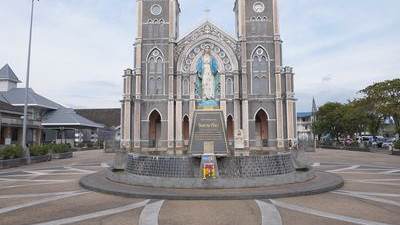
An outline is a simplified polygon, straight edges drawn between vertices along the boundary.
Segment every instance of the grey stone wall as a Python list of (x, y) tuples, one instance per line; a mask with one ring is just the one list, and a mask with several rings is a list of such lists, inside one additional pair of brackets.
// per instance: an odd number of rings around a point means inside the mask
[[(198, 168), (200, 164), (200, 160), (195, 158), (187, 157), (163, 156), (150, 156), (146, 155), (128, 154), (128, 161), (126, 169), (126, 172), (141, 176), (158, 177), (184, 178), (192, 178), (195, 176), (194, 172), (194, 168)], [(193, 165), (198, 164), (197, 167)]]
[(222, 158), (218, 159), (219, 174), (221, 178), (253, 178), (287, 174), (291, 173), (295, 171), (291, 158), (290, 154), (283, 154), (281, 155), (266, 155), (260, 156), (238, 157), (230, 157)]
[[(288, 174), (295, 172), (295, 170), (290, 153), (285, 154), (252, 156), (247, 157), (243, 156), (233, 157), (234, 156), (219, 158), (217, 160), (217, 164), (219, 172), (219, 178), (235, 179), (236, 178), (254, 178), (265, 177)], [(177, 178), (195, 178), (201, 176), (200, 159), (198, 158), (183, 156), (157, 156), (147, 155), (129, 154), (126, 172), (139, 176), (154, 177)]]

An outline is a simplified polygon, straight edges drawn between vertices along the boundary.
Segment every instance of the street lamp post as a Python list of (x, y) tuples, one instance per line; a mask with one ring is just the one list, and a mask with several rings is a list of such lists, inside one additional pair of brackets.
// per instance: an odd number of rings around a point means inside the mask
[(27, 128), (27, 120), (28, 100), (29, 78), (30, 70), (30, 62), (31, 52), (32, 32), (33, 20), (34, 8), (34, 4), (35, 0), (32, 0), (31, 13), (30, 29), (29, 38), (28, 56), (27, 71), (26, 80), (25, 99), (24, 109), (23, 124), (23, 125), (22, 146), (24, 150), (24, 157), (26, 158), (28, 165), (30, 162), (30, 156), (29, 147), (28, 149), (26, 144)]

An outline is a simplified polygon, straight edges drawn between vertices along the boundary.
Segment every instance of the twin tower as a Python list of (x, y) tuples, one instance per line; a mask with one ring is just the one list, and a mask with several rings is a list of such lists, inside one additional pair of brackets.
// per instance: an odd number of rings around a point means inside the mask
[(203, 53), (205, 48), (209, 48), (211, 53), (217, 60), (220, 76), (220, 87), (216, 96), (225, 117), (228, 140), (233, 149), (235, 138), (239, 133), (243, 133), (245, 150), (268, 150), (283, 149), (296, 139), (296, 100), (294, 96), (294, 89), (292, 68), (282, 66), (282, 42), (280, 36), (278, 6), (277, 0), (236, 0), (234, 7), (236, 22), (236, 36), (232, 36), (211, 23), (207, 21), (182, 38), (179, 37), (179, 20), (180, 8), (178, 0), (137, 0), (137, 36), (134, 46), (134, 69), (125, 69), (123, 78), (122, 123), (121, 145), (133, 151), (166, 151), (179, 153), (187, 149), (193, 113), (201, 99), (195, 92), (196, 72), (196, 63)]

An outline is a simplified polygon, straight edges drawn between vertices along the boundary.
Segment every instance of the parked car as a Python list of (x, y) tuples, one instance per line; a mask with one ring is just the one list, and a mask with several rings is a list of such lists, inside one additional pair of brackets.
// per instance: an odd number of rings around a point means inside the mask
[(395, 140), (395, 138), (388, 138), (384, 140), (382, 144), (382, 148), (389, 148), (389, 145), (392, 145), (393, 147)]
[(378, 147), (382, 147), (382, 145), (385, 139), (383, 136), (376, 136), (377, 140), (377, 145)]

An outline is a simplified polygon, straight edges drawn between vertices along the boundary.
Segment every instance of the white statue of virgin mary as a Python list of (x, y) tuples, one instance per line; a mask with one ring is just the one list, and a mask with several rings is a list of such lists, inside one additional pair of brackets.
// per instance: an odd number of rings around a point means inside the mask
[(203, 53), (202, 57), (198, 60), (197, 69), (196, 92), (200, 97), (203, 101), (203, 103), (210, 100), (214, 100), (215, 101), (218, 90), (218, 88), (220, 85), (217, 60), (210, 53), (210, 47), (206, 46)]

